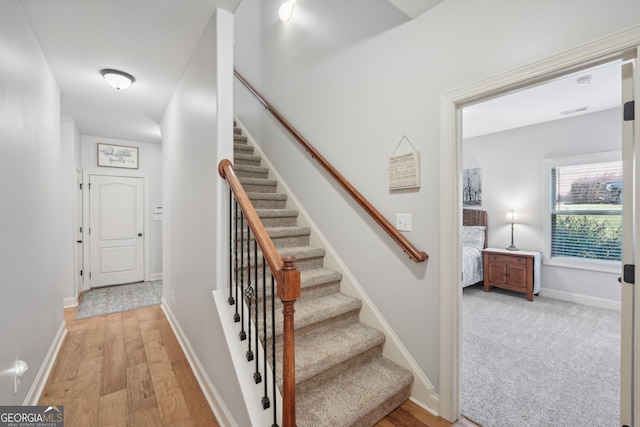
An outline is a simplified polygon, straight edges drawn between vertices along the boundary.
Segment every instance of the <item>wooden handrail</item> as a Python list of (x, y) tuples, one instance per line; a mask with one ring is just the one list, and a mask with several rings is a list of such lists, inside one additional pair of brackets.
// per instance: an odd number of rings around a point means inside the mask
[(365, 198), (304, 138), (269, 102), (260, 95), (257, 91), (238, 71), (234, 69), (234, 75), (258, 100), (276, 119), (320, 164), (343, 188), (383, 229), (415, 262), (420, 262), (425, 261), (428, 257), (427, 253), (419, 250), (403, 235)]
[(294, 304), (301, 294), (300, 277), (300, 271), (295, 268), (295, 256), (287, 256), (281, 258), (243, 187), (235, 173), (232, 162), (225, 158), (218, 164), (218, 171), (222, 178), (226, 179), (241, 209), (267, 264), (277, 283), (277, 296), (282, 300), (284, 317), (283, 328), (283, 381), (282, 394), (283, 408), (282, 419), (283, 427), (295, 427), (295, 385)]

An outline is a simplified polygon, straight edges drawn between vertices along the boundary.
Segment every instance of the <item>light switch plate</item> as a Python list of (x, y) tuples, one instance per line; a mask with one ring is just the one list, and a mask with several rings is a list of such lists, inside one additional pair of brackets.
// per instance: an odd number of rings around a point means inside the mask
[(412, 227), (412, 216), (411, 214), (401, 213), (397, 213), (396, 216), (396, 226), (397, 230), (402, 231), (411, 231)]

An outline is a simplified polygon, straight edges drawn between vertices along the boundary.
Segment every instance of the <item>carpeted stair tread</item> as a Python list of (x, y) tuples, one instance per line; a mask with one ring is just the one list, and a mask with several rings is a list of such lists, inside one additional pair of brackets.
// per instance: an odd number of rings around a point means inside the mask
[(298, 216), (298, 211), (294, 209), (256, 209), (256, 212), (260, 218), (270, 218), (283, 217)]
[[(336, 319), (340, 319), (339, 326), (357, 322), (357, 315), (362, 305), (360, 300), (342, 293), (331, 293), (333, 294), (311, 299), (301, 299), (296, 302), (295, 307), (295, 320), (296, 338), (300, 338), (306, 333), (310, 333), (314, 331), (332, 329), (328, 324)], [(276, 337), (281, 336), (283, 328), (283, 316), (276, 316)], [(267, 315), (267, 336), (271, 337), (271, 316)]]
[[(301, 293), (300, 299), (324, 296), (332, 293), (339, 292), (339, 286), (342, 278), (342, 274), (334, 270), (327, 269), (322, 267), (300, 271)], [(268, 285), (265, 294), (262, 293), (262, 281), (260, 277), (256, 287), (258, 290), (257, 297), (261, 302), (262, 296), (271, 297), (271, 287)], [(276, 304), (279, 308), (282, 306), (281, 300), (276, 299)]]
[(254, 153), (254, 149), (253, 147), (246, 144), (247, 143), (244, 144), (236, 142), (234, 145), (234, 152), (237, 153), (249, 154), (250, 155)]
[(277, 186), (277, 181), (271, 179), (253, 178), (243, 177), (239, 176), (238, 179), (244, 188), (246, 192), (260, 192), (275, 193)]
[(268, 177), (269, 169), (265, 167), (260, 166), (244, 165), (235, 165), (234, 169), (238, 177), (265, 179)]
[(247, 136), (241, 135), (237, 133), (234, 132), (234, 142), (238, 143), (242, 143), (246, 144), (248, 139)]
[[(361, 363), (368, 362), (380, 356), (385, 337), (382, 332), (358, 322), (324, 332), (312, 333), (296, 338), (295, 344), (296, 364), (296, 375), (297, 393), (303, 393), (312, 386), (317, 387), (319, 383), (324, 382), (341, 374), (347, 369)], [(276, 354), (281, 355), (281, 344)], [(279, 370), (278, 380), (281, 384), (281, 374)], [(278, 357), (277, 362), (279, 366), (282, 358)], [(361, 355), (366, 354), (364, 361)]]
[(297, 408), (296, 419), (298, 427), (326, 427), (371, 426), (408, 398), (410, 386), (413, 380), (412, 373), (385, 358), (381, 357), (362, 365), (304, 394), (297, 396)]

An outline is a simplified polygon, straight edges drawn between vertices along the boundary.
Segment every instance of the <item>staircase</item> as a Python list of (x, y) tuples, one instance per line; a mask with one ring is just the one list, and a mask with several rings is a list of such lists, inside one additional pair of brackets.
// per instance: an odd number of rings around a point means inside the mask
[[(234, 169), (281, 256), (293, 254), (296, 258), (296, 266), (301, 272), (301, 297), (295, 304), (296, 403), (296, 419), (298, 427), (347, 426), (371, 426), (408, 399), (413, 378), (412, 373), (381, 356), (385, 338), (383, 333), (359, 322), (360, 300), (340, 292), (341, 273), (323, 267), (325, 248), (309, 246), (310, 228), (297, 226), (298, 211), (286, 208), (287, 195), (276, 192), (277, 182), (268, 178), (269, 169), (261, 166), (261, 158), (257, 156), (240, 129), (236, 127), (234, 131)], [(276, 355), (282, 354), (278, 337), (282, 330), (281, 302), (276, 308)], [(282, 384), (281, 369), (277, 369), (278, 383)], [(281, 360), (277, 357), (277, 364), (281, 367)]]

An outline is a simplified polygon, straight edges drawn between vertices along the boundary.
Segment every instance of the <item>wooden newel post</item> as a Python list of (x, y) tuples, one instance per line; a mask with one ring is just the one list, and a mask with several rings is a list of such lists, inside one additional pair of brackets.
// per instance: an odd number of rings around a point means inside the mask
[(295, 427), (296, 423), (295, 392), (295, 360), (294, 337), (294, 306), (295, 302), (300, 296), (300, 272), (295, 268), (295, 256), (285, 256), (283, 259), (284, 264), (280, 271), (281, 281), (278, 281), (277, 294), (283, 304), (283, 371), (283, 387), (282, 391), (283, 403), (283, 427)]

